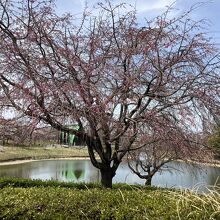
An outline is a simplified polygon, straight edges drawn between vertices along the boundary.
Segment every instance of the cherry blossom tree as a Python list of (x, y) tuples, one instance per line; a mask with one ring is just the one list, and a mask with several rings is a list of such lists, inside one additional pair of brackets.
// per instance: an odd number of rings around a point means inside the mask
[[(151, 185), (152, 179), (154, 175), (158, 172), (162, 172), (168, 169), (172, 171), (172, 166), (169, 166), (167, 163), (178, 160), (181, 160), (187, 163), (188, 162), (196, 161), (201, 162), (212, 162), (209, 160), (213, 159), (213, 153), (206, 145), (203, 135), (201, 137), (201, 133), (190, 133), (183, 129), (178, 127), (178, 123), (167, 120), (163, 118), (158, 121), (151, 122), (152, 126), (146, 129), (147, 125), (144, 126), (142, 133), (140, 133), (139, 137), (144, 137), (143, 140), (139, 139), (137, 143), (137, 147), (142, 146), (137, 150), (128, 152), (127, 159), (128, 165), (132, 172), (141, 178), (145, 180), (145, 185)], [(148, 134), (147, 141), (145, 141), (146, 134)], [(162, 129), (157, 129), (158, 126)]]
[[(33, 142), (32, 141), (33, 136), (34, 137), (36, 141), (36, 130), (40, 130), (37, 126), (38, 124), (36, 120), (31, 120), (27, 117), (24, 115), (14, 115), (16, 116), (9, 118), (3, 116), (5, 115), (1, 115), (0, 120), (0, 140), (2, 144), (3, 145), (8, 144), (13, 145), (11, 144), (20, 145), (29, 145)], [(49, 140), (49, 134), (47, 131), (47, 140)], [(45, 131), (44, 134), (46, 134)]]
[[(113, 5), (108, 1), (104, 4), (99, 4), (94, 15), (85, 11), (80, 21), (76, 16), (67, 14), (62, 16), (55, 14), (55, 1), (33, 0), (23, 0), (19, 1), (5, 0), (0, 0), (0, 36), (1, 40), (0, 55), (1, 60), (0, 77), (0, 85), (5, 98), (18, 110), (31, 118), (35, 118), (48, 124), (57, 129), (70, 132), (84, 139), (93, 165), (101, 171), (101, 183), (106, 187), (111, 187), (113, 178), (120, 163), (127, 153), (152, 143), (152, 130), (157, 133), (157, 140), (163, 140), (164, 129), (170, 128), (173, 134), (183, 134), (174, 131), (181, 130), (187, 134), (194, 132), (204, 119), (212, 114), (219, 115), (219, 100), (220, 84), (218, 70), (218, 50), (202, 32), (204, 21), (197, 22), (190, 19), (190, 10), (174, 18), (169, 17), (170, 8), (163, 14), (152, 20), (145, 20), (145, 24), (140, 27), (137, 20), (135, 10), (128, 11), (125, 4)], [(190, 152), (189, 145), (182, 142), (178, 149), (182, 152)], [(175, 140), (171, 139), (168, 143), (174, 145), (179, 142), (177, 136)], [(80, 129), (76, 130), (70, 128), (70, 124), (77, 124)], [(142, 128), (144, 124), (146, 133), (142, 134)]]

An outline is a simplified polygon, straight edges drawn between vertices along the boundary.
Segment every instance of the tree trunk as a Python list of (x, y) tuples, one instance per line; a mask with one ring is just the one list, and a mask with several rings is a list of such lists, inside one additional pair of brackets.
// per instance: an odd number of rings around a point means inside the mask
[(109, 169), (102, 169), (100, 170), (101, 174), (101, 182), (102, 186), (104, 186), (106, 188), (112, 188), (112, 180), (113, 178), (112, 171), (109, 167)]
[(146, 178), (145, 185), (147, 186), (151, 186), (152, 178), (152, 176), (150, 176)]

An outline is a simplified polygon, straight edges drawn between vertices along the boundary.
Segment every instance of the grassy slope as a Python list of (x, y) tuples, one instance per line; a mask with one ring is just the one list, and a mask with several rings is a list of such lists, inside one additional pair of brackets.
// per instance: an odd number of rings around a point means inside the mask
[(33, 147), (4, 147), (2, 151), (0, 151), (0, 162), (13, 160), (32, 159), (41, 159), (69, 157), (86, 157), (88, 156), (87, 149), (85, 148), (53, 148)]
[(125, 220), (133, 219), (137, 220), (141, 219), (160, 220), (172, 219), (193, 220), (197, 220), (220, 219), (220, 194), (215, 192), (205, 195), (199, 195), (188, 192), (170, 191), (172, 190), (140, 187), (134, 187), (123, 185), (114, 185), (114, 190), (102, 189), (98, 184), (91, 184), (87, 186), (81, 184), (61, 183), (50, 181), (45, 182), (41, 181), (0, 179), (0, 219), (89, 219), (127, 219)]

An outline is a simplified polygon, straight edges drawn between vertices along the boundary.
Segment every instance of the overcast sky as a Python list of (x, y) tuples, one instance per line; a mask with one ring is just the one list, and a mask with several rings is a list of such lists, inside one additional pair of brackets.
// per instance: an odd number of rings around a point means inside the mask
[[(124, 2), (135, 6), (138, 12), (138, 16), (140, 20), (145, 17), (147, 18), (154, 17), (161, 14), (165, 10), (167, 5), (169, 5), (173, 3), (175, 8), (180, 12), (189, 9), (193, 5), (200, 2), (205, 2), (204, 4), (193, 12), (192, 15), (194, 19), (200, 19), (205, 18), (211, 23), (209, 28), (210, 34), (213, 38), (220, 48), (220, 21), (219, 17), (220, 11), (220, 0), (177, 0), (174, 4), (174, 0), (112, 0), (112, 2), (116, 4)], [(75, 14), (82, 12), (85, 7), (86, 1), (84, 0), (56, 0), (57, 10), (59, 13), (63, 13), (68, 12)], [(97, 3), (97, 0), (87, 0), (87, 4), (90, 8)]]

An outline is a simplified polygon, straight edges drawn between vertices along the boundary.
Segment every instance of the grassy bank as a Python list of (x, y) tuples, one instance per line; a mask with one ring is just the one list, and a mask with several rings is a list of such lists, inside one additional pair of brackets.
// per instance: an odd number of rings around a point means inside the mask
[(86, 148), (81, 148), (77, 147), (71, 148), (56, 147), (58, 148), (52, 147), (48, 148), (40, 147), (10, 147), (8, 146), (3, 148), (0, 152), (0, 162), (3, 162), (16, 160), (35, 159), (43, 159), (56, 158), (75, 157), (87, 157), (88, 153)]
[(170, 219), (197, 220), (220, 219), (220, 196), (216, 191), (206, 195), (199, 195), (188, 192), (173, 191), (165, 189), (139, 187), (124, 185), (114, 185), (114, 190), (107, 190), (96, 184), (90, 184), (86, 186), (82, 184), (61, 183), (50, 181), (45, 182), (41, 181), (24, 180), (0, 179), (0, 219), (89, 219), (133, 219), (137, 220), (140, 219), (163, 220)]

